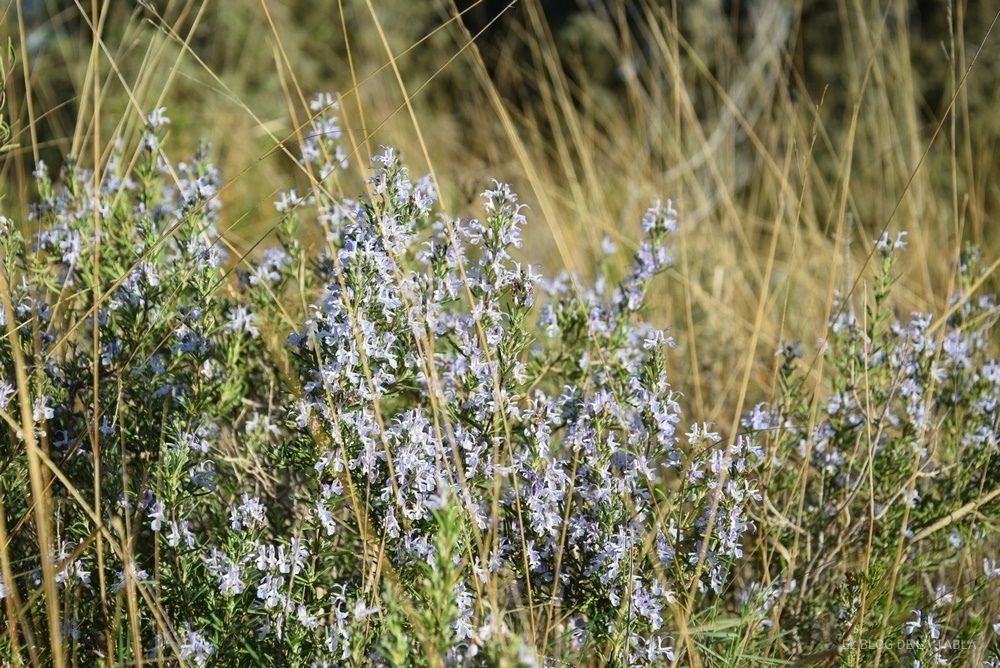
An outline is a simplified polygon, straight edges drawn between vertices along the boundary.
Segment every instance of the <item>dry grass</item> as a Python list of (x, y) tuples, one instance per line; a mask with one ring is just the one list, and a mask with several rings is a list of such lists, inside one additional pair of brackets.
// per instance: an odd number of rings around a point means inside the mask
[[(135, 139), (140, 110), (166, 103), (174, 118), (171, 141), (180, 151), (203, 138), (225, 137), (213, 147), (228, 183), (224, 197), (240, 219), (227, 234), (234, 247), (248, 250), (268, 232), (273, 194), (299, 178), (288, 151), (308, 114), (304, 100), (314, 89), (340, 90), (359, 180), (346, 191), (356, 191), (373, 146), (399, 145), (415, 169), (442, 176), (449, 211), (471, 213), (470, 200), (494, 177), (511, 179), (530, 203), (537, 223), (524, 257), (550, 271), (562, 267), (587, 275), (605, 234), (627, 245), (643, 209), (656, 198), (676, 197), (684, 223), (669, 287), (656, 301), (658, 321), (676, 326), (681, 349), (674, 362), (690, 408), (698, 418), (729, 420), (743, 395), (766, 396), (772, 375), (771, 353), (782, 337), (815, 343), (835, 289), (850, 291), (867, 262), (871, 239), (884, 227), (910, 231), (904, 310), (941, 307), (954, 283), (954, 259), (963, 241), (980, 244), (991, 259), (1000, 243), (994, 230), (997, 123), (988, 117), (998, 73), (996, 40), (987, 34), (992, 17), (984, 8), (950, 5), (937, 45), (912, 34), (901, 3), (876, 8), (842, 0), (820, 9), (762, 3), (740, 19), (738, 40), (733, 19), (709, 3), (682, 7), (656, 2), (610, 3), (555, 33), (538, 2), (468, 3), (479, 36), (454, 19), (458, 7), (441, 2), (415, 6), (353, 1), (212, 5), (191, 0), (126, 7), (98, 2), (95, 8), (40, 2), (13, 36), (25, 57), (6, 86), (20, 160), (5, 160), (2, 177), (24, 195), (32, 156), (89, 152), (93, 131), (89, 83), (94, 80), (103, 117), (101, 147), (113, 136)], [(91, 13), (97, 16), (104, 38), (96, 62), (90, 62)], [(14, 29), (28, 10), (9, 1), (4, 24)], [(736, 372), (753, 359), (748, 389)]]

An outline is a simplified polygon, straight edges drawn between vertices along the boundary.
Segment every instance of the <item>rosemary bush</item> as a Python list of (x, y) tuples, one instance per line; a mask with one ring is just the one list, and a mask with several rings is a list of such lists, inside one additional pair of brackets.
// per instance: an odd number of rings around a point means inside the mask
[[(656, 203), (641, 221), (644, 236), (622, 277), (602, 269), (593, 286), (567, 273), (546, 280), (515, 258), (525, 211), (507, 184), (495, 183), (484, 193), (481, 219), (454, 219), (437, 208), (434, 181), (413, 178), (389, 147), (375, 156), (365, 194), (354, 201), (333, 194), (345, 162), (332, 96), (319, 96), (300, 162), (311, 179), (308, 195), (286, 192), (276, 202), (279, 244), (242, 258), (228, 250), (220, 233), (220, 178), (203, 149), (188, 162), (170, 162), (161, 146), (169, 120), (156, 110), (134, 155), (120, 146), (99, 174), (70, 161), (56, 179), (39, 163), (36, 201), (24, 226), (1, 217), (0, 414), (3, 418), (3, 597), (8, 618), (0, 654), (13, 663), (252, 665), (659, 665), (694, 662), (769, 661), (826, 653), (851, 666), (874, 660), (996, 662), (998, 622), (994, 526), (1000, 471), (996, 460), (1000, 366), (993, 357), (997, 307), (976, 293), (979, 264), (972, 250), (962, 261), (963, 284), (949, 314), (894, 321), (890, 293), (902, 237), (878, 239), (875, 288), (859, 318), (848, 298), (836, 305), (829, 336), (808, 366), (795, 345), (783, 348), (779, 392), (749, 412), (740, 433), (719, 435), (711, 425), (686, 421), (665, 370), (672, 338), (642, 318), (649, 285), (672, 263), (668, 242), (679, 221), (671, 204)], [(304, 231), (321, 232), (321, 251), (303, 249)]]

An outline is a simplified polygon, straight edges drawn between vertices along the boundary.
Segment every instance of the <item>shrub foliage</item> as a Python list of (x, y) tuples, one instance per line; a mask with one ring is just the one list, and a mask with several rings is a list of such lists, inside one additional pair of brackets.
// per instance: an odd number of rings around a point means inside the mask
[[(998, 625), (994, 524), (1000, 490), (997, 448), (1000, 365), (991, 356), (997, 308), (975, 292), (981, 266), (972, 248), (960, 261), (963, 282), (948, 314), (894, 320), (890, 295), (901, 237), (877, 239), (873, 294), (836, 303), (827, 338), (808, 360), (794, 344), (782, 348), (778, 393), (749, 412), (739, 433), (721, 435), (685, 418), (665, 372), (671, 337), (642, 319), (649, 285), (672, 262), (668, 242), (678, 217), (671, 203), (653, 205), (641, 222), (644, 235), (623, 276), (602, 267), (594, 284), (566, 273), (546, 280), (515, 258), (525, 211), (507, 184), (495, 183), (484, 193), (481, 219), (454, 219), (438, 209), (434, 181), (412, 178), (392, 148), (381, 150), (358, 200), (335, 196), (345, 164), (332, 96), (319, 96), (312, 132), (301, 147), (301, 167), (311, 178), (307, 196), (287, 191), (276, 201), (278, 245), (243, 257), (229, 251), (220, 232), (220, 179), (203, 149), (188, 162), (171, 162), (161, 146), (169, 120), (156, 110), (134, 155), (119, 147), (98, 173), (70, 161), (55, 180), (40, 163), (29, 221), (0, 220), (2, 483), (2, 588), (8, 622), (0, 653), (17, 663), (162, 661), (198, 665), (506, 665), (571, 662), (646, 665), (828, 656), (847, 664), (995, 660)], [(305, 231), (321, 235), (321, 251), (305, 251)]]

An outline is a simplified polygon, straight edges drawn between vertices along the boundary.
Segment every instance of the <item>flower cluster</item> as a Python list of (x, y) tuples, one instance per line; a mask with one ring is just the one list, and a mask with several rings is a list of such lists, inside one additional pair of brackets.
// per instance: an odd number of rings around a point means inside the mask
[[(782, 353), (782, 396), (774, 406), (758, 406), (744, 425), (763, 434), (780, 468), (770, 488), (788, 496), (777, 507), (801, 507), (797, 521), (776, 517), (790, 543), (797, 533), (844, 552), (846, 561), (868, 564), (836, 593), (816, 583), (819, 554), (792, 575), (817, 587), (816, 602), (842, 621), (838, 629), (819, 624), (800, 629), (799, 647), (816, 647), (817, 638), (830, 644), (850, 640), (872, 658), (894, 639), (882, 629), (882, 644), (857, 642), (865, 625), (882, 628), (882, 609), (868, 610), (866, 620), (858, 603), (905, 559), (904, 569), (913, 568), (935, 586), (924, 593), (911, 586), (895, 593), (900, 605), (929, 609), (935, 606), (950, 618), (950, 628), (935, 622), (935, 613), (916, 611), (917, 619), (904, 625), (911, 646), (919, 635), (928, 639), (914, 660), (942, 664), (945, 649), (976, 629), (976, 609), (997, 589), (986, 569), (982, 577), (972, 576), (973, 587), (945, 571), (924, 573), (921, 564), (934, 564), (942, 555), (967, 552), (974, 561), (990, 554), (990, 533), (980, 509), (995, 508), (1000, 474), (997, 458), (1000, 439), (997, 405), (1000, 389), (995, 352), (996, 304), (991, 296), (973, 296), (980, 269), (976, 251), (970, 249), (958, 268), (961, 290), (954, 295), (944, 318), (917, 312), (904, 319), (895, 319), (888, 301), (897, 252), (906, 247), (902, 232), (892, 240), (886, 233), (874, 243), (881, 262), (873, 281), (875, 289), (862, 316), (846, 298), (835, 303), (824, 353), (829, 387), (814, 394), (807, 389), (795, 359), (802, 354), (790, 347)], [(898, 645), (906, 650), (907, 642), (897, 636)], [(802, 471), (815, 472), (803, 480)]]

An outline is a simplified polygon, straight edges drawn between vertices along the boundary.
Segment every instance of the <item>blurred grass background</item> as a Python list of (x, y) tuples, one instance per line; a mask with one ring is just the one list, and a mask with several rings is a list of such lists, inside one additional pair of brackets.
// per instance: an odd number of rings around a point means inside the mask
[[(33, 162), (40, 157), (54, 167), (70, 154), (87, 164), (95, 119), (99, 122), (102, 154), (115, 138), (134, 145), (144, 112), (165, 105), (172, 120), (166, 151), (179, 159), (206, 139), (225, 180), (225, 233), (236, 249), (252, 250), (278, 220), (272, 205), (278, 191), (307, 185), (291, 159), (314, 92), (339, 91), (354, 181), (342, 184), (346, 195), (361, 193), (368, 158), (380, 143), (399, 147), (414, 173), (435, 172), (449, 214), (476, 215), (480, 193), (494, 177), (512, 182), (531, 208), (523, 257), (550, 275), (562, 268), (593, 276), (605, 235), (629, 249), (643, 211), (658, 198), (676, 197), (683, 225), (675, 244), (676, 266), (658, 285), (650, 318), (672, 328), (678, 343), (672, 379), (693, 419), (729, 420), (748, 402), (770, 396), (778, 342), (795, 339), (814, 354), (836, 291), (864, 294), (864, 269), (873, 242), (883, 228), (909, 231), (898, 309), (943, 311), (955, 286), (955, 261), (964, 242), (980, 245), (991, 269), (983, 289), (996, 291), (1000, 157), (1000, 42), (993, 3), (952, 0), (909, 2), (660, 0), (0, 0), (0, 24), (18, 58), (5, 89), (17, 148), (2, 158), (3, 212), (26, 219)], [(88, 73), (95, 33), (100, 34), (97, 97)]]

